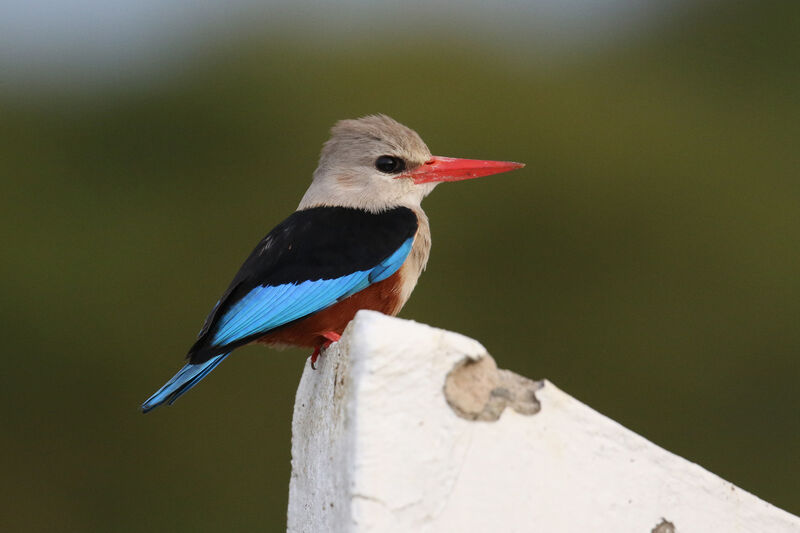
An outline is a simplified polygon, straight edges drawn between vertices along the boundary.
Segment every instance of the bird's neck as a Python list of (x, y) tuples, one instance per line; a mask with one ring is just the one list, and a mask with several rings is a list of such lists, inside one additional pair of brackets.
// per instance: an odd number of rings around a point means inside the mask
[(333, 185), (329, 182), (314, 180), (299, 203), (298, 210), (307, 209), (313, 207), (346, 207), (358, 209), (374, 213), (380, 213), (398, 207), (406, 207), (416, 212), (421, 210), (421, 201), (430, 191), (433, 187), (413, 186), (410, 182), (406, 189), (388, 189), (377, 187), (366, 189), (349, 189), (345, 187)]

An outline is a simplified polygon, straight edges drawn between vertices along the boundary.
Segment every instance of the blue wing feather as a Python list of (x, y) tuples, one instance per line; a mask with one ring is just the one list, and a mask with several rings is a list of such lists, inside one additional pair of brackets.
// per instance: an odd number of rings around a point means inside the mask
[(389, 257), (380, 263), (370, 271), (369, 279), (369, 283), (376, 283), (386, 279), (396, 272), (405, 261), (411, 249), (413, 242), (413, 238), (409, 238)]
[(258, 286), (245, 295), (221, 316), (211, 343), (215, 346), (223, 346), (260, 333), (264, 333), (288, 323), (321, 310), (373, 284), (386, 279), (396, 272), (407, 258), (413, 243), (413, 238), (409, 238), (390, 256), (371, 269), (356, 272), (334, 279), (309, 280), (298, 283), (290, 283), (274, 286)]

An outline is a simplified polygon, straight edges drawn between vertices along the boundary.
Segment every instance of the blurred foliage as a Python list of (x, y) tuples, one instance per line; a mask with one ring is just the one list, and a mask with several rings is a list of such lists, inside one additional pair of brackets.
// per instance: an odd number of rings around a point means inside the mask
[(731, 3), (669, 20), (637, 42), (548, 63), (455, 36), (384, 42), (375, 35), (340, 43), (304, 41), (302, 36), (263, 37), (188, 62), (165, 83), (93, 98), (33, 95), (22, 103), (7, 94), (0, 99), (0, 228), (4, 249), (0, 272), (6, 361), (0, 374), (3, 531), (279, 531), (284, 525), (289, 473), (290, 424), (293, 396), (307, 352), (243, 348), (176, 405), (142, 417), (137, 405), (176, 371), (202, 320), (254, 244), (294, 208), (308, 182), (329, 126), (338, 119), (382, 111), (418, 130), (436, 154), (526, 161), (526, 170), (439, 188), (426, 202), (435, 245), (429, 267), (402, 316), (464, 333), (483, 342), (501, 365), (532, 377), (544, 377), (633, 430), (792, 513), (800, 513), (798, 400), (800, 329), (800, 193), (799, 166), (800, 48), (797, 44), (798, 3)]

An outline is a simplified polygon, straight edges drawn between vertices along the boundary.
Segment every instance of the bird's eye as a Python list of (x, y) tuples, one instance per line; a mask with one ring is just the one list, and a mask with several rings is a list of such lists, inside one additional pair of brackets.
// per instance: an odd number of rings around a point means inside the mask
[(405, 163), (402, 159), (392, 156), (384, 155), (377, 158), (375, 162), (375, 167), (380, 171), (384, 173), (390, 173), (392, 174), (401, 172), (405, 170)]

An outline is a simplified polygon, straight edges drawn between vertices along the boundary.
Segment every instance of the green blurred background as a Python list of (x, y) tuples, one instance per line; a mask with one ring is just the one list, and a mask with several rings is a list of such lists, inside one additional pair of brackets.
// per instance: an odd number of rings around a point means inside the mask
[(99, 59), (74, 48), (74, 58), (26, 59), (5, 34), (0, 92), (0, 217), (3, 338), (0, 531), (278, 531), (285, 528), (293, 396), (308, 352), (245, 347), (176, 405), (142, 416), (137, 406), (178, 368), (205, 316), (257, 240), (293, 210), (306, 187), (328, 129), (336, 120), (382, 111), (417, 130), (437, 155), (524, 161), (524, 171), (440, 187), (425, 202), (435, 241), (428, 269), (401, 315), (480, 339), (502, 366), (531, 377), (547, 377), (569, 393), (647, 438), (793, 513), (800, 513), (800, 421), (796, 386), (800, 379), (800, 179), (800, 49), (797, 38), (800, 3), (787, 2), (652, 2), (648, 12), (626, 12), (626, 1), (596, 4), (591, 17), (577, 10), (560, 19), (517, 2), (479, 7), (477, 3), (377, 7), (352, 1), (341, 8), (313, 4), (273, 11), (262, 5), (193, 22), (169, 39), (144, 36), (149, 45)]

